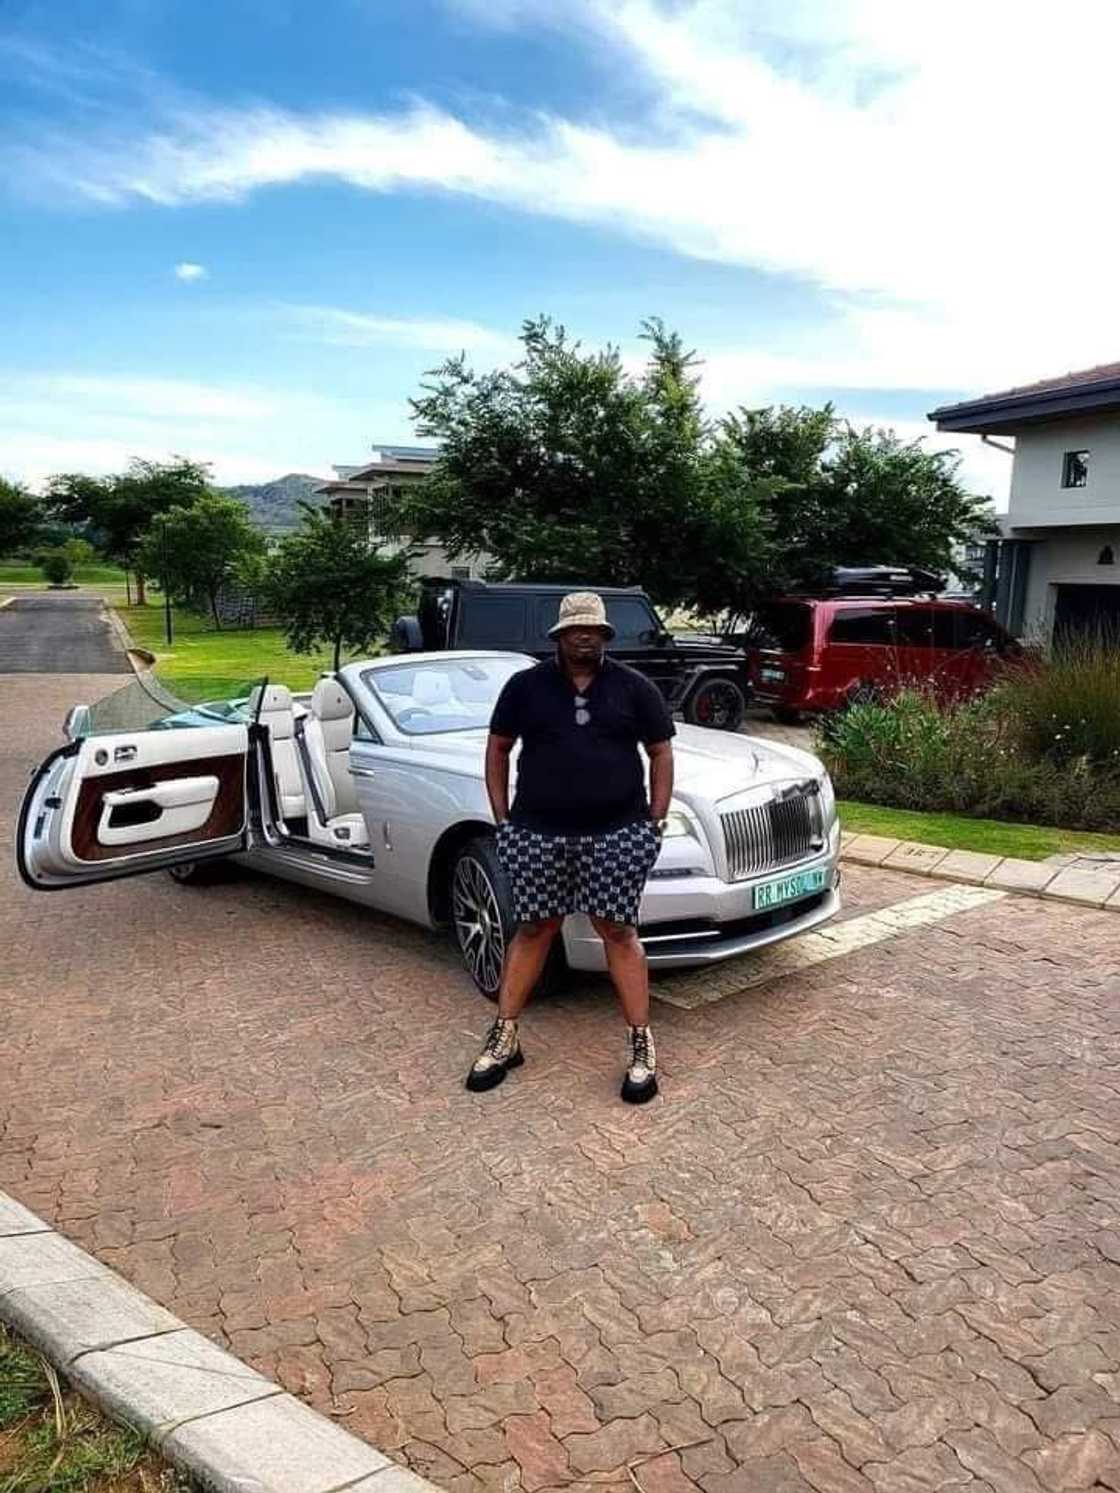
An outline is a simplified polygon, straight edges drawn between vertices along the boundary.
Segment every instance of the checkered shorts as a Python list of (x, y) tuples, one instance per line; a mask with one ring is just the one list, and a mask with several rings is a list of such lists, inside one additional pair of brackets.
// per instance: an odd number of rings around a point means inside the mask
[(646, 819), (603, 834), (564, 837), (540, 833), (506, 821), (497, 828), (497, 850), (511, 887), (515, 919), (519, 922), (533, 922), (579, 912), (621, 924), (636, 925), (643, 888), (660, 850), (660, 838), (654, 823)]

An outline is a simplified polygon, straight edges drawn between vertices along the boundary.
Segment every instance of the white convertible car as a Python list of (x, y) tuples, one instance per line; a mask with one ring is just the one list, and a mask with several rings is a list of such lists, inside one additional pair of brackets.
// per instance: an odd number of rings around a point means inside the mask
[[(135, 683), (91, 708), (76, 706), (66, 721), (67, 742), (38, 767), (24, 800), (16, 839), (21, 878), (34, 890), (57, 890), (164, 868), (181, 881), (202, 879), (215, 858), (228, 858), (434, 928), (453, 928), (466, 967), (482, 993), (494, 996), (512, 926), (509, 897), (496, 857), (482, 765), (488, 720), (503, 683), (534, 660), (518, 654), (478, 651), (387, 657), (351, 664), (320, 680), (311, 695), (295, 697), (282, 685), (262, 683), (247, 698), (185, 710), (156, 707)], [(818, 926), (837, 912), (839, 831), (832, 785), (820, 762), (808, 753), (751, 737), (682, 726), (676, 739), (677, 781), (667, 834), (642, 902), (640, 934), (652, 967), (671, 968), (717, 962)], [(563, 928), (563, 955), (576, 970), (604, 970), (604, 949), (585, 918), (574, 917)], [(140, 696), (146, 709), (138, 716), (130, 703)]]

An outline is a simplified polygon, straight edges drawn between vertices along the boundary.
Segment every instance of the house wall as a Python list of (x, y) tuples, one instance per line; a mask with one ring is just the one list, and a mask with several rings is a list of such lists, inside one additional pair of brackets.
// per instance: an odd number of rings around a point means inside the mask
[[(1018, 532), (1017, 537), (1032, 538), (1029, 576), (1024, 614), (1023, 636), (1047, 641), (1052, 634), (1057, 585), (1082, 584), (1116, 586), (1120, 597), (1120, 524), (1113, 526), (1078, 527), (1067, 530)], [(1107, 545), (1112, 548), (1117, 563), (1110, 566), (1098, 564), (1100, 554)]]
[[(1017, 432), (1008, 517), (1012, 527), (1067, 525), (1120, 525), (1120, 413), (1085, 419), (1056, 421)], [(1088, 481), (1084, 488), (1062, 488), (1063, 454), (1082, 449), (1089, 451)]]

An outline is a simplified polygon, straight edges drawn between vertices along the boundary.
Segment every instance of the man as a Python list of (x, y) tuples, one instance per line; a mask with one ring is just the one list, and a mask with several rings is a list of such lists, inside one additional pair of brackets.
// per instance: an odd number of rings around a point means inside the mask
[[(481, 1053), (468, 1074), (465, 1086), (474, 1091), (491, 1089), (523, 1061), (517, 1020), (545, 965), (554, 938), (568, 913), (586, 913), (605, 944), (608, 967), (629, 1029), (628, 1065), (621, 1093), (626, 1102), (645, 1103), (657, 1093), (656, 1054), (649, 1022), (648, 971), (636, 928), (642, 891), (661, 846), (661, 824), (668, 812), (673, 787), (672, 720), (658, 689), (635, 671), (605, 656), (606, 644), (614, 634), (600, 596), (579, 591), (563, 598), (557, 623), (549, 633), (557, 642), (556, 656), (510, 678), (493, 711), (486, 757), (486, 783), (497, 828), (499, 857), (510, 882), (518, 928), (508, 951), (499, 993), (498, 1014)], [(516, 799), (509, 808), (510, 755), (517, 741), (521, 742)], [(650, 762), (650, 793), (648, 797), (639, 744), (644, 746)]]

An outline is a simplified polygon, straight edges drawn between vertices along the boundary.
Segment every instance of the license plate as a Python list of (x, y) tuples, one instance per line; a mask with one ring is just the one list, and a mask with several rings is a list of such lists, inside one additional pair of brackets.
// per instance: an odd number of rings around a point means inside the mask
[(764, 667), (760, 669), (760, 678), (765, 682), (781, 682), (785, 680), (786, 676), (785, 671), (781, 669)]
[(812, 895), (824, 889), (827, 883), (827, 872), (823, 867), (795, 874), (761, 884), (754, 889), (754, 910), (765, 910)]

